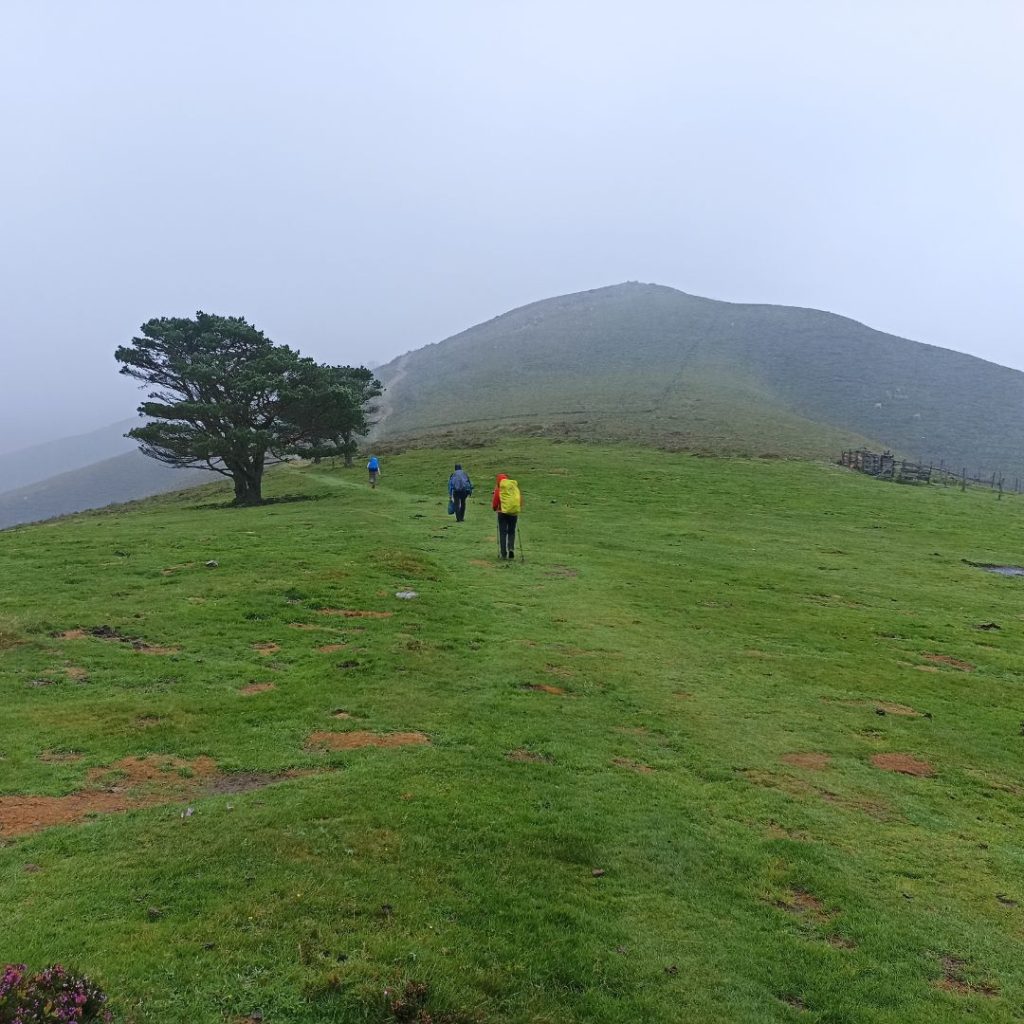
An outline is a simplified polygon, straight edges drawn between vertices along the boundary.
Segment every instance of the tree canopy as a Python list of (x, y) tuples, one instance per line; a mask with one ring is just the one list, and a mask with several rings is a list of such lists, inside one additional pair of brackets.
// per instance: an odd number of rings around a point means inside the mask
[(155, 318), (141, 326), (141, 334), (114, 352), (122, 373), (155, 388), (138, 410), (151, 421), (127, 433), (140, 442), (141, 452), (168, 465), (209, 469), (233, 479), (236, 504), (259, 504), (262, 500), (262, 479), (266, 464), (296, 455), (317, 458), (339, 455), (349, 458), (370, 425), (368, 402), (382, 393), (382, 386), (365, 367), (322, 365), (285, 345), (276, 344), (242, 317), (224, 317), (199, 311), (194, 318)]

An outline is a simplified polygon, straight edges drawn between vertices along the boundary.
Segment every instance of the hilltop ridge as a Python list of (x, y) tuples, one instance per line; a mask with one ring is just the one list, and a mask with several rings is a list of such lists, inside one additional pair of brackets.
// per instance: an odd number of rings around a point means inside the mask
[(631, 282), (531, 302), (382, 366), (380, 376), (391, 386), (390, 413), (380, 433), (387, 438), (514, 429), (592, 439), (627, 439), (711, 452), (827, 457), (843, 446), (868, 443), (893, 447), (910, 455), (991, 471), (1024, 472), (1024, 373), (958, 352), (886, 334), (844, 316), (810, 308), (724, 301), (696, 296), (663, 285)]

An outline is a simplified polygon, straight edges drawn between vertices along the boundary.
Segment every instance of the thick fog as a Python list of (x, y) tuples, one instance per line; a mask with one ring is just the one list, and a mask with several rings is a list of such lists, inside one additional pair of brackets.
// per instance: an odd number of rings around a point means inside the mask
[(849, 315), (880, 329), (1024, 368), (1024, 62), (1024, 3), (903, 0), (697, 2), (626, 0), (403, 0), (388, 4), (267, 0), (166, 3), (5, 0), (0, 7), (0, 282), (0, 451), (130, 416), (139, 392), (117, 373), (111, 352), (150, 317), (207, 311), (245, 315), (272, 336), (325, 360), (380, 362), (531, 300), (627, 280), (653, 281), (716, 298), (813, 306)]

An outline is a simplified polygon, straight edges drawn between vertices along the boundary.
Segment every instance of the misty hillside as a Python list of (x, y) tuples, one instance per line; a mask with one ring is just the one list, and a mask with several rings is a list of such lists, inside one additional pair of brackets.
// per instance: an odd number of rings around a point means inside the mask
[(0, 455), (0, 494), (35, 483), (56, 475), (134, 450), (138, 444), (124, 436), (127, 431), (138, 424), (138, 418), (134, 417), (89, 432), (42, 443)]
[(221, 479), (207, 471), (174, 469), (147, 457), (136, 451), (126, 453), (57, 475), (43, 481), (0, 494), (0, 529), (121, 502), (133, 500)]
[(888, 445), (907, 455), (1024, 475), (1024, 373), (955, 352), (885, 334), (843, 317), (811, 309), (714, 301), (658, 285), (628, 283), (532, 303), (399, 358), (380, 370), (388, 387), (385, 438), (452, 432), (488, 434), (512, 427), (580, 437), (633, 439), (698, 450), (829, 456), (845, 445), (868, 442)]

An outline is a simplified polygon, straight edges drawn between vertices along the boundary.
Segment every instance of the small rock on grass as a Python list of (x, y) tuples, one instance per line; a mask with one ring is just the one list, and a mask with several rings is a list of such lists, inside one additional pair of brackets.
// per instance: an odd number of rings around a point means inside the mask
[(404, 590), (395, 593), (395, 598), (406, 600), (411, 600), (418, 597), (418, 592), (411, 590)]

